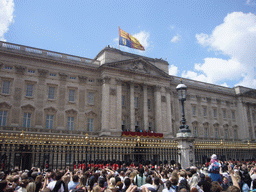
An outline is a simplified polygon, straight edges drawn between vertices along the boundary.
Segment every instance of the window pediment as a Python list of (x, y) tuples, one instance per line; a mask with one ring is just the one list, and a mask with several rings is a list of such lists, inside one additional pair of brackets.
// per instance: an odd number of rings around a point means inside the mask
[(11, 105), (6, 102), (2, 102), (1, 104), (0, 102), (0, 108), (4, 108), (9, 109), (11, 108)]
[(31, 106), (33, 105), (28, 104), (26, 105), (24, 105), (20, 107), (24, 110), (34, 111), (35, 109), (35, 107)]
[(85, 113), (87, 117), (88, 116), (91, 116), (96, 117), (98, 115), (96, 113), (92, 111), (89, 111)]
[(70, 109), (64, 112), (68, 113), (66, 114), (69, 115), (77, 115), (77, 111), (73, 109)]
[(49, 107), (44, 109), (46, 111), (44, 112), (52, 113), (56, 113), (58, 111), (53, 107)]

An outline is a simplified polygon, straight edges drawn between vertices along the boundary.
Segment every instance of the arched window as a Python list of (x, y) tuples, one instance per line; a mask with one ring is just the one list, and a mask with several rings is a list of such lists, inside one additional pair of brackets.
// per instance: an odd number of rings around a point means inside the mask
[(0, 104), (0, 126), (7, 126), (9, 124), (8, 120), (9, 112), (11, 108), (11, 105), (7, 104), (9, 103), (3, 102), (1, 103)]
[(66, 112), (66, 126), (67, 130), (75, 130), (75, 128), (77, 124), (77, 111), (76, 111), (72, 109), (68, 110)]
[(197, 123), (196, 121), (192, 123), (193, 131), (193, 133), (194, 137), (198, 137), (198, 121)]
[(51, 107), (44, 109), (45, 113), (45, 128), (47, 129), (51, 129), (55, 128), (56, 120), (56, 114), (57, 110), (55, 108)]
[(95, 127), (96, 129), (95, 125), (96, 123), (95, 119), (97, 115), (97, 114), (92, 111), (90, 111), (86, 113), (87, 121), (87, 130), (88, 132), (92, 132), (95, 131)]
[(23, 115), (22, 113), (22, 127), (25, 128), (29, 128), (33, 127), (34, 123), (34, 113), (35, 107), (31, 106), (33, 105), (27, 104), (29, 105), (25, 105), (21, 107)]

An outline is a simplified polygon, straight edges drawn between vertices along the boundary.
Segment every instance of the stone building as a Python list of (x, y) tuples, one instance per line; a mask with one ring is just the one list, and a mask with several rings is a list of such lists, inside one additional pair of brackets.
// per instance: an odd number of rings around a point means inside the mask
[[(4, 42), (0, 42), (0, 124), (2, 132), (17, 132), (22, 130), (33, 133), (80, 135), (87, 133), (93, 136), (121, 136), (123, 131), (149, 131), (162, 134), (165, 139), (175, 139), (180, 125), (181, 116), (180, 105), (177, 94), (176, 87), (180, 82), (180, 78), (168, 74), (169, 63), (161, 59), (155, 59), (125, 52), (107, 46), (93, 59), (86, 58)], [(228, 88), (187, 79), (183, 79), (183, 83), (188, 87), (188, 96), (185, 106), (186, 120), (196, 140), (201, 140), (254, 141), (256, 137), (256, 90), (240, 86), (232, 88)]]

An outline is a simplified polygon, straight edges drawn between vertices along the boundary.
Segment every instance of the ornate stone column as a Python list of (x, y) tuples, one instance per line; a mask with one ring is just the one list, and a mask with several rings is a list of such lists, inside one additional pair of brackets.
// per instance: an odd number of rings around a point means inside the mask
[(117, 93), (116, 98), (117, 96), (116, 100), (117, 98), (116, 103), (117, 101), (116, 106), (116, 120), (117, 130), (118, 132), (122, 132), (122, 83), (121, 79), (117, 78), (116, 79), (116, 87)]
[(109, 126), (109, 94), (110, 96), (109, 87), (110, 79), (109, 77), (105, 77), (103, 78), (102, 89), (102, 111), (101, 128), (101, 135), (110, 135)]
[(147, 132), (148, 128), (148, 104), (147, 89), (147, 85), (143, 85), (143, 102), (144, 100), (143, 105), (143, 114), (144, 126), (144, 130), (146, 130)]
[[(58, 113), (56, 114), (57, 116), (56, 120), (58, 121), (57, 124), (57, 129), (68, 129), (65, 127), (66, 123), (65, 121), (64, 123), (65, 115), (65, 111), (64, 111), (66, 103), (66, 80), (68, 76), (67, 74), (63, 73), (59, 73), (59, 78), (60, 82), (59, 89), (59, 96), (57, 101), (57, 105), (59, 109)], [(75, 126), (76, 130), (78, 126), (78, 122)]]
[(171, 106), (171, 102), (170, 91), (171, 91), (169, 87), (164, 88), (166, 89), (166, 97), (167, 111), (167, 115), (166, 113), (167, 117), (167, 136), (172, 136), (173, 134), (172, 129), (173, 131), (172, 124), (172, 117)]
[(134, 82), (130, 82), (130, 131), (135, 131), (135, 113), (134, 98)]
[(246, 103), (243, 102), (241, 97), (240, 99), (239, 97), (237, 104), (237, 109), (239, 120), (239, 129), (238, 131), (239, 139), (241, 139), (245, 141), (249, 139), (249, 134), (248, 121), (246, 107)]
[[(23, 95), (22, 90), (23, 84), (22, 86), (23, 80), (23, 78), (24, 72), (26, 68), (21, 66), (16, 65), (15, 68), (16, 77), (13, 81), (13, 105), (11, 109), (12, 113), (11, 126), (18, 127), (19, 125), (19, 118), (16, 118), (20, 116), (21, 108), (20, 110), (21, 105), (22, 95)], [(23, 117), (23, 114), (22, 115)]]
[(38, 75), (39, 73), (38, 82), (36, 96), (35, 107), (36, 105), (35, 118), (35, 128), (43, 128), (43, 121), (44, 113), (43, 108), (44, 104), (43, 100), (44, 102), (45, 95), (47, 95), (48, 91), (46, 86), (45, 85), (46, 76), (48, 72), (48, 70), (40, 69), (38, 69)]
[(159, 86), (155, 86), (154, 94), (155, 102), (155, 131), (159, 133), (163, 132), (162, 131), (162, 120), (161, 105), (161, 87)]

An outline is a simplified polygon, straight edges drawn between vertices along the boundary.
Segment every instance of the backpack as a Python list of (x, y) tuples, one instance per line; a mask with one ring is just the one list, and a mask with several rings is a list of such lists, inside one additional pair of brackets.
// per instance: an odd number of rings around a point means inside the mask
[(53, 192), (58, 192), (58, 191), (61, 187), (61, 185), (62, 183), (65, 191), (65, 184), (62, 180), (58, 180), (55, 185), (55, 186), (52, 191)]
[(71, 191), (74, 192), (85, 192), (86, 190), (82, 188), (84, 187), (76, 187), (76, 188)]
[(219, 170), (220, 166), (218, 162), (215, 162), (211, 164), (210, 167), (209, 172), (212, 173), (219, 173)]

